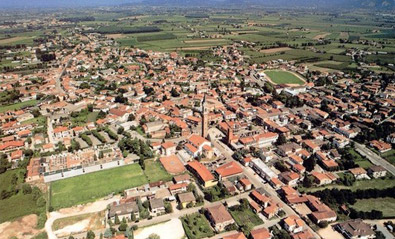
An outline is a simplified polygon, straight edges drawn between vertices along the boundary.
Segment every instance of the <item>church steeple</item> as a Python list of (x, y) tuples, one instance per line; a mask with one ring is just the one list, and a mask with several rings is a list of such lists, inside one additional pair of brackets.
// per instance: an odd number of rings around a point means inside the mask
[(208, 133), (208, 126), (209, 122), (208, 115), (209, 111), (207, 106), (206, 95), (205, 93), (203, 98), (202, 105), (202, 131), (201, 136), (204, 138), (206, 138)]

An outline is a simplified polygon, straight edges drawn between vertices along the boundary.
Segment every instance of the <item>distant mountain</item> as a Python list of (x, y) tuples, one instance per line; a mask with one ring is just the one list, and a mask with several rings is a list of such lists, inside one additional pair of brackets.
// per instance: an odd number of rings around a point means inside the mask
[(349, 9), (358, 8), (381, 9), (394, 10), (395, 0), (0, 0), (0, 9), (3, 7), (11, 8), (52, 7), (76, 7), (81, 6), (92, 7), (108, 5), (116, 5), (127, 4), (138, 5), (140, 4), (153, 6), (196, 7), (200, 6), (221, 7), (249, 7), (253, 5), (257, 6), (276, 7), (304, 7), (327, 8)]
[(182, 7), (191, 6), (212, 6), (225, 7), (229, 6), (236, 7), (247, 7), (253, 5), (259, 5), (271, 7), (304, 7), (327, 8), (338, 8), (342, 9), (347, 8), (376, 8), (381, 9), (394, 10), (395, 3), (394, 5), (395, 0), (142, 0), (143, 4), (149, 5), (178, 6), (184, 6)]

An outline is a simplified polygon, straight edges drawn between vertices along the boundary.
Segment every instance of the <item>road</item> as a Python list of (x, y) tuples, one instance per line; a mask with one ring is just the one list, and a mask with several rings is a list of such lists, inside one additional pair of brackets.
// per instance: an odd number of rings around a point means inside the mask
[[(255, 186), (257, 188), (262, 187), (267, 195), (272, 198), (274, 202), (280, 204), (284, 211), (287, 215), (295, 215), (299, 216), (293, 209), (281, 200), (277, 193), (272, 187), (267, 184), (263, 182), (260, 176), (255, 174), (255, 173), (251, 168), (245, 167), (239, 164), (242, 167), (244, 175), (246, 175), (249, 179)], [(228, 160), (232, 160), (238, 163), (240, 163), (233, 159), (231, 154), (230, 153), (231, 149), (230, 149), (225, 145), (217, 139), (211, 138), (211, 142), (213, 143), (214, 147), (218, 148), (221, 152)], [(316, 232), (309, 227), (308, 226), (309, 231), (317, 238), (321, 238)]]
[(357, 152), (366, 157), (370, 160), (373, 164), (382, 166), (384, 168), (388, 171), (393, 175), (395, 175), (395, 166), (389, 163), (389, 162), (382, 158), (364, 145), (362, 144), (360, 144), (354, 141), (355, 143), (355, 147)]
[[(384, 235), (386, 239), (393, 239), (394, 237), (385, 227), (380, 221), (381, 220), (364, 220), (364, 222), (375, 225), (377, 226), (377, 230), (381, 231)], [(389, 221), (387, 220), (382, 220), (385, 221)]]

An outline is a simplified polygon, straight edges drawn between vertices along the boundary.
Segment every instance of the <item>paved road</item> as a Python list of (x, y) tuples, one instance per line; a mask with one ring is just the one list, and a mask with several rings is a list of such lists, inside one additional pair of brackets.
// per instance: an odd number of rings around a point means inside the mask
[(394, 175), (395, 175), (395, 166), (394, 166), (384, 159), (382, 158), (364, 145), (358, 143), (354, 141), (356, 150), (358, 152), (362, 155), (368, 158), (373, 164), (382, 166), (383, 167), (388, 171)]
[(381, 221), (375, 220), (364, 220), (364, 222), (371, 224), (373, 224), (377, 226), (377, 230), (381, 231), (384, 235), (386, 239), (394, 239), (394, 236), (387, 230), (388, 229), (384, 227), (382, 223), (379, 222)]

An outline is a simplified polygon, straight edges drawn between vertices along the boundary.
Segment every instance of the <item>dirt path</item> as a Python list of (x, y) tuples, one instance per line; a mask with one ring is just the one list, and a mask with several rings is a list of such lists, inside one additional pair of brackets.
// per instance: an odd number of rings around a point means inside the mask
[[(113, 197), (113, 198), (106, 200), (103, 199), (89, 204), (76, 206), (71, 208), (61, 209), (58, 211), (53, 212), (49, 213), (48, 218), (48, 219), (45, 224), (45, 229), (48, 235), (48, 239), (57, 239), (57, 238), (53, 230), (52, 231), (52, 226), (55, 220), (62, 218), (97, 212), (105, 210), (108, 204), (119, 200), (121, 198), (118, 196)], [(72, 225), (75, 226), (77, 225)]]
[(277, 48), (273, 48), (261, 50), (260, 52), (266, 54), (281, 52), (286, 51), (292, 50), (292, 48), (286, 47), (281, 47)]

